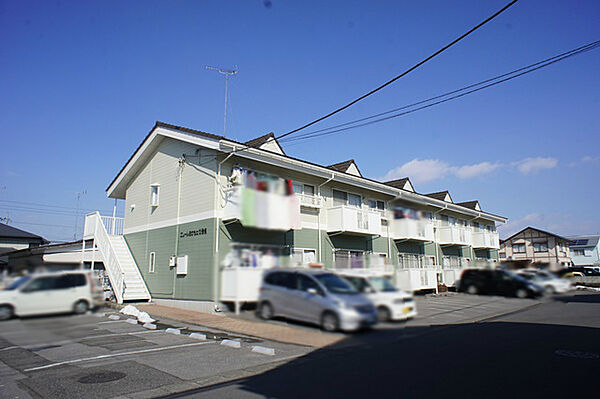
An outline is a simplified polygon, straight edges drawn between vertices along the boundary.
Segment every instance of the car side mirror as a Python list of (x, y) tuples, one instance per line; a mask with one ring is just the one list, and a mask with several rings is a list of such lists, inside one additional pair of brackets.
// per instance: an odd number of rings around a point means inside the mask
[(307, 291), (307, 293), (314, 295), (318, 295), (318, 293), (317, 289), (313, 288), (308, 288)]

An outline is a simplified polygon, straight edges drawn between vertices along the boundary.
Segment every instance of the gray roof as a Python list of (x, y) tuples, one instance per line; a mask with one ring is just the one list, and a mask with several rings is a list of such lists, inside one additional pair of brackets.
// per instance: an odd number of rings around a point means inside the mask
[(474, 201), (469, 201), (456, 203), (456, 205), (458, 205), (472, 209), (474, 209), (474, 211), (479, 203), (477, 200), (472, 200)]
[(6, 224), (0, 223), (0, 238), (22, 239), (28, 241), (38, 241), (42, 242), (46, 240), (40, 236), (8, 225)]
[(426, 196), (443, 201), (445, 200), (446, 195), (450, 196), (451, 199), (451, 197), (448, 191), (444, 191), (433, 193), (425, 194)]
[(399, 179), (398, 179), (385, 182), (383, 183), (385, 184), (395, 188), (404, 189), (404, 187), (407, 181), (409, 181), (409, 178), (407, 177)]
[(333, 169), (337, 171), (344, 172), (346, 172), (352, 163), (355, 163), (354, 159), (350, 159), (342, 162), (337, 163), (327, 166), (327, 168)]

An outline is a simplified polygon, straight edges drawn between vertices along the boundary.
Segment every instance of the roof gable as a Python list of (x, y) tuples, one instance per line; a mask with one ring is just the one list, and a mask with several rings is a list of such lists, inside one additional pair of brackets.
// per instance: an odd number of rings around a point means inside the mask
[(479, 203), (476, 199), (472, 201), (460, 202), (456, 204), (470, 209), (481, 211), (481, 208)]
[(244, 143), (246, 145), (250, 147), (257, 148), (276, 153), (282, 155), (286, 155), (283, 149), (275, 137), (274, 133), (271, 132), (267, 134), (251, 140)]
[(346, 173), (359, 177), (363, 177), (354, 160), (350, 158), (350, 160), (345, 161), (334, 164), (327, 166), (327, 168)]
[(405, 178), (384, 182), (384, 184), (397, 188), (412, 192), (415, 192), (414, 188), (408, 177), (405, 177)]
[(432, 198), (446, 202), (453, 203), (453, 201), (448, 191), (446, 190), (447, 191), (435, 192), (437, 193), (424, 194), (427, 196), (431, 198)]
[(550, 236), (569, 242), (570, 240), (566, 238), (553, 233), (542, 230), (534, 227), (528, 226), (515, 233), (509, 237), (503, 240), (502, 241), (502, 242), (506, 242), (514, 238), (528, 230), (533, 230), (546, 235)]

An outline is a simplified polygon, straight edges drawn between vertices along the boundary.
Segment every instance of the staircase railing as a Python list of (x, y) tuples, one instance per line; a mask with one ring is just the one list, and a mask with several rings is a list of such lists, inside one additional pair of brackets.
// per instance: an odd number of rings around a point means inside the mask
[(103, 257), (105, 270), (106, 270), (118, 304), (122, 304), (125, 290), (124, 274), (117, 255), (110, 242), (109, 235), (103, 222), (101, 215), (97, 212), (86, 215), (84, 233), (84, 238), (92, 236)]

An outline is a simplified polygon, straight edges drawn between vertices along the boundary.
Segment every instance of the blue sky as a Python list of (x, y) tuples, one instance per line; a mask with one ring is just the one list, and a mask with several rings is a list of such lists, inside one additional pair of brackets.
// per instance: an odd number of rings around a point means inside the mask
[[(272, 131), (279, 135), (319, 116), (372, 89), (427, 56), (503, 6), (506, 1), (277, 1), (238, 1), (0, 1), (0, 115), (2, 122), (0, 169), (0, 217), (10, 216), (11, 224), (55, 240), (72, 240), (75, 223), (76, 192), (86, 190), (78, 205), (84, 210), (112, 210), (104, 189), (157, 120), (215, 133), (222, 132), (223, 77), (204, 68), (207, 64), (239, 69), (240, 73), (231, 79), (228, 136), (241, 141)], [(499, 86), (418, 113), (371, 126), (283, 147), (291, 155), (326, 165), (354, 157), (364, 175), (374, 178), (410, 176), (419, 193), (448, 189), (455, 201), (479, 199), (484, 209), (512, 220), (500, 231), (505, 235), (527, 224), (562, 234), (600, 232), (598, 173), (600, 169), (600, 48)], [(324, 127), (397, 107), (497, 75), (600, 39), (600, 1), (520, 1), (500, 17), (436, 59), (382, 91), (316, 127)]]

